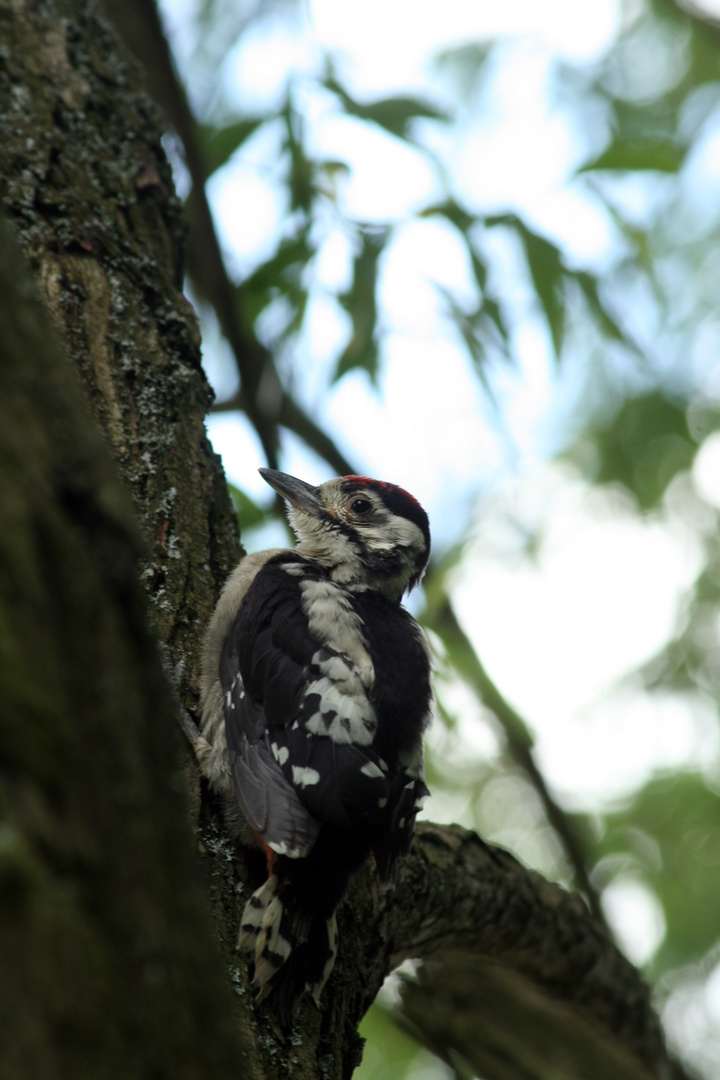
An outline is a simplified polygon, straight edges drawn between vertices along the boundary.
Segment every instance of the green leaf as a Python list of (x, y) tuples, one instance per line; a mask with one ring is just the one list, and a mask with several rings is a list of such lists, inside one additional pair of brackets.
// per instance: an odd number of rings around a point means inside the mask
[(451, 76), (462, 98), (468, 101), (477, 90), (486, 70), (488, 59), (492, 53), (493, 43), (488, 41), (483, 43), (472, 42), (450, 48), (439, 53), (435, 58), (434, 62), (438, 70), (446, 76)]
[(264, 118), (255, 118), (240, 121), (223, 127), (217, 127), (206, 125), (198, 125), (198, 136), (209, 176), (227, 162), (233, 154), (264, 122)]
[(325, 81), (325, 86), (340, 98), (347, 113), (378, 125), (399, 138), (406, 139), (410, 122), (418, 117), (447, 120), (449, 115), (432, 104), (410, 97), (397, 97), (382, 99), (366, 104), (362, 104), (353, 99), (331, 74)]
[(337, 365), (333, 381), (339, 380), (343, 375), (356, 368), (364, 369), (368, 372), (372, 381), (376, 378), (379, 360), (379, 355), (376, 341), (364, 341), (362, 337), (353, 335), (350, 342), (339, 359)]
[(266, 519), (266, 513), (243, 491), (228, 481), (228, 486), (232, 500), (238, 519), (241, 535), (247, 530), (263, 524)]
[(486, 290), (487, 278), (487, 267), (474, 249), (468, 234), (477, 219), (452, 200), (446, 202), (429, 207), (421, 213), (420, 217), (443, 216), (457, 228), (468, 252), (475, 279), (481, 294), (480, 304), (474, 313), (466, 314), (458, 307), (450, 293), (438, 286), (447, 303), (450, 316), (460, 331), (473, 358), (478, 366), (484, 380), (484, 369), (481, 365), (485, 357), (485, 347), (487, 340), (497, 335), (496, 343), (508, 344), (508, 330), (501, 307), (497, 301), (487, 296)]
[(236, 290), (245, 324), (251, 328), (257, 317), (264, 309), (270, 301), (279, 295), (287, 296), (293, 304), (299, 287), (302, 282), (302, 275), (314, 252), (309, 247), (307, 234), (304, 230), (300, 235), (284, 241), (273, 256), (262, 264), (239, 285)]
[(347, 163), (343, 161), (334, 159), (321, 160), (317, 162), (317, 168), (323, 175), (332, 180), (339, 176), (345, 176), (349, 175), (351, 171)]
[(468, 231), (476, 221), (476, 218), (461, 207), (458, 203), (453, 200), (448, 200), (444, 203), (432, 205), (421, 212), (420, 217), (425, 218), (437, 215), (445, 217), (449, 221), (463, 234), (467, 234)]
[(583, 165), (578, 172), (605, 170), (644, 171), (649, 170), (674, 173), (680, 169), (683, 163), (686, 151), (684, 147), (666, 140), (625, 140), (618, 137), (600, 155)]
[(500, 307), (497, 302), (485, 296), (481, 298), (479, 305), (469, 313), (462, 309), (451, 292), (435, 282), (435, 287), (444, 300), (446, 308), (445, 313), (461, 336), (489, 400), (494, 402), (493, 391), (487, 374), (488, 354), (500, 352), (506, 357), (507, 330)]
[(481, 314), (487, 317), (496, 329), (499, 335), (503, 340), (507, 341), (508, 333), (500, 305), (495, 300), (485, 297), (482, 302), (480, 310)]
[(634, 345), (629, 339), (601, 300), (596, 279), (586, 272), (576, 271), (572, 275), (580, 287), (591, 311), (597, 320), (601, 330), (605, 335), (634, 349)]
[(290, 162), (289, 189), (291, 210), (301, 210), (309, 216), (314, 198), (317, 192), (315, 163), (309, 160), (305, 154), (301, 138), (296, 133), (296, 128), (302, 132), (303, 119), (293, 107), (289, 97), (282, 113), (286, 130), (285, 149), (289, 152)]
[(288, 296), (294, 308), (293, 313), (286, 326), (280, 336), (281, 340), (289, 338), (295, 333), (300, 331), (306, 313), (309, 297), (306, 289), (301, 289), (297, 290), (290, 290)]
[(547, 320), (556, 357), (559, 358), (563, 339), (565, 316), (565, 305), (562, 293), (563, 271), (561, 256), (558, 247), (528, 230), (523, 228), (519, 231), (523, 240), (528, 264), (535, 290)]
[(689, 435), (684, 406), (656, 391), (626, 400), (611, 423), (588, 434), (596, 446), (600, 463), (599, 471), (594, 480), (598, 483), (620, 483), (633, 493), (642, 509), (649, 510), (658, 505), (670, 482), (677, 473), (690, 467), (696, 448)]
[(384, 245), (387, 233), (383, 230), (378, 233), (363, 233), (360, 253), (355, 257), (353, 281), (350, 289), (338, 297), (339, 301), (351, 317), (353, 330), (350, 342), (338, 362), (334, 377), (335, 381), (354, 368), (365, 369), (373, 380), (376, 376), (378, 365), (378, 352), (376, 338), (377, 309), (376, 304), (377, 262)]
[(556, 359), (560, 356), (565, 324), (565, 302), (563, 289), (565, 272), (560, 251), (555, 244), (533, 232), (516, 215), (498, 215), (485, 219), (486, 226), (493, 227), (500, 225), (508, 227), (514, 230), (522, 243), (536, 295), (544, 313), (550, 332)]
[(646, 785), (627, 808), (606, 817), (607, 829), (598, 846), (604, 855), (622, 859), (657, 895), (662, 905), (667, 925), (667, 935), (653, 962), (655, 973), (700, 959), (720, 938), (720, 904), (716, 903), (720, 870), (720, 796), (709, 788), (700, 773), (680, 772), (671, 776), (655, 778)]

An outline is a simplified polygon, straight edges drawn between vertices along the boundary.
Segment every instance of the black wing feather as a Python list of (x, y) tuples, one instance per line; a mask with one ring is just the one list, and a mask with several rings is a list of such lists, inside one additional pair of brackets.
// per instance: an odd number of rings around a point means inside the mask
[(339, 742), (306, 730), (309, 696), (307, 692), (313, 658), (326, 644), (310, 633), (298, 577), (285, 571), (282, 564), (301, 563), (305, 574), (321, 577), (323, 572), (300, 557), (286, 553), (266, 563), (250, 586), (226, 641), (220, 663), (221, 684), (226, 697), (226, 733), (238, 801), (249, 822), (271, 847), (285, 847), (289, 854), (304, 854), (322, 826), (367, 830), (384, 878), (393, 874), (398, 855), (410, 849), (418, 796), (427, 790), (422, 782), (412, 778), (396, 762), (402, 742), (419, 740), (418, 686), (421, 706), (429, 700), (428, 662), (415, 634), (403, 625), (398, 647), (396, 618), (405, 623), (405, 612), (379, 598), (382, 610), (357, 610), (360, 617), (387, 620), (387, 630), (378, 630), (369, 644), (374, 665), (391, 664), (390, 689), (371, 703), (382, 712), (377, 737), (371, 747)]

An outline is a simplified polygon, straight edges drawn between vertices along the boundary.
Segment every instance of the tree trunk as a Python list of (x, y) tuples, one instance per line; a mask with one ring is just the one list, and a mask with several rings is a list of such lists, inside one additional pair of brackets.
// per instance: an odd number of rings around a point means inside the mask
[[(225, 1077), (349, 1077), (362, 1054), (357, 1025), (390, 968), (405, 958), (459, 950), (499, 962), (591, 1024), (637, 1064), (637, 1075), (671, 1076), (647, 992), (635, 972), (594, 925), (583, 904), (463, 830), (424, 826), (395, 892), (381, 893), (373, 867), (364, 871), (340, 913), (340, 956), (319, 1011), (307, 1004), (291, 1039), (284, 1041), (272, 1016), (253, 1006), (246, 966), (234, 950), (240, 911), (262, 868), (228, 840), (216, 806), (174, 730), (172, 693), (161, 671), (156, 638), (177, 699), (196, 717), (200, 640), (220, 586), (238, 555), (237, 530), (219, 461), (202, 426), (210, 392), (200, 364), (197, 320), (181, 293), (184, 226), (161, 145), (159, 119), (93, 2), (0, 0), (0, 126), (4, 202), (30, 269), (76, 376), (49, 334), (25, 283), (15, 248), (4, 238), (0, 250), (3, 349), (0, 373), (0, 675), (3, 705), (0, 824), (0, 1074), (4, 1077)], [(206, 882), (201, 886), (192, 847), (199, 848)], [(133, 524), (129, 490), (141, 528)]]

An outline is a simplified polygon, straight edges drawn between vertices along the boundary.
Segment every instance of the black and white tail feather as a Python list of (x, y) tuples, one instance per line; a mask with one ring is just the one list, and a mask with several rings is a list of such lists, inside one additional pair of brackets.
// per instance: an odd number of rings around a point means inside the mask
[(395, 882), (399, 858), (410, 850), (417, 812), (428, 793), (423, 777), (422, 737), (431, 709), (430, 666), (424, 634), (399, 601), (420, 580), (430, 553), (428, 518), (417, 502), (400, 488), (363, 477), (342, 477), (316, 487), (273, 470), (260, 470), (268, 483), (288, 500), (297, 548), (259, 552), (243, 559), (226, 584), (208, 629), (203, 662), (203, 731), (197, 754), (210, 783), (224, 796), (229, 824), (241, 841), (266, 851), (269, 877), (249, 898), (243, 914), (238, 945), (254, 957), (253, 981), (259, 1001), (269, 997), (286, 1031), (305, 990), (318, 1002), (337, 955), (336, 911), (352, 878), (372, 852), (383, 881)]

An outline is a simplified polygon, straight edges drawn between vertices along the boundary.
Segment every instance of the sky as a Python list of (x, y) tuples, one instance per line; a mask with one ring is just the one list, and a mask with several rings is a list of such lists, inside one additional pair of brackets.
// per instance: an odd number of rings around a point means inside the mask
[[(324, 50), (329, 50), (346, 87), (362, 101), (396, 93), (430, 94), (438, 101), (452, 90), (431, 56), (458, 45), (507, 37), (449, 131), (427, 130), (452, 175), (453, 194), (475, 211), (520, 211), (529, 224), (561, 243), (569, 260), (602, 272), (620, 256), (616, 228), (590, 187), (571, 179), (577, 164), (601, 150), (607, 135), (602, 115), (581, 118), (564, 110), (551, 91), (553, 65), (601, 59), (636, 3), (515, 0), (443, 0), (441, 19), (430, 0), (308, 0), (294, 20), (271, 14), (258, 20), (223, 64), (214, 93), (252, 113), (280, 100), (292, 71), (305, 98), (309, 146), (319, 155), (342, 158), (349, 168), (338, 180), (337, 203), (348, 219), (394, 223), (394, 239), (381, 267), (380, 316), (385, 333), (378, 386), (354, 371), (327, 391), (328, 374), (349, 329), (331, 293), (349, 283), (353, 250), (341, 227), (329, 228), (314, 270), (314, 297), (303, 338), (297, 345), (298, 395), (362, 472), (403, 485), (428, 509), (437, 549), (467, 539), (467, 550), (450, 586), (458, 614), (495, 682), (534, 730), (539, 763), (554, 790), (571, 809), (600, 810), (635, 790), (658, 769), (718, 764), (717, 724), (702, 700), (647, 694), (630, 673), (658, 651), (683, 620), (683, 599), (702, 566), (702, 530), (687, 523), (687, 507), (699, 514), (697, 494), (720, 507), (720, 434), (707, 440), (690, 476), (678, 481), (661, 514), (643, 517), (619, 491), (592, 489), (570, 465), (551, 460), (573, 429), (587, 374), (580, 363), (559, 368), (511, 246), (487, 237), (498, 272), (513, 281), (520, 318), (513, 334), (516, 365), (490, 367), (490, 397), (443, 312), (437, 284), (471, 305), (475, 288), (465, 252), (451, 228), (437, 219), (412, 220), (417, 209), (444, 199), (448, 182), (421, 152), (339, 115), (333, 101), (310, 86)], [(240, 277), (272, 252), (286, 212), (277, 163), (278, 131), (266, 130), (253, 139), (211, 180), (208, 192), (229, 265)], [(638, 883), (626, 880), (606, 894), (607, 913), (633, 961), (644, 963), (662, 938), (664, 927), (656, 899)], [(271, 500), (255, 468), (265, 464), (256, 437), (240, 414), (211, 415), (207, 429), (231, 479), (260, 502)], [(454, 687), (461, 722), (452, 737), (440, 729), (430, 737), (445, 756), (480, 763), (499, 748), (488, 720)], [(712, 138), (687, 179), (700, 201), (716, 198), (720, 167)], [(328, 479), (327, 467), (288, 436), (280, 467), (313, 483)], [(232, 377), (210, 325), (206, 330), (206, 366), (220, 398), (232, 394)], [(191, 49), (181, 30), (191, 0), (164, 0), (163, 8), (179, 57)], [(464, 819), (457, 802), (437, 797), (425, 810), (435, 820)], [(720, 397), (720, 384), (707, 359), (700, 366), (708, 393)], [(720, 1013), (720, 977), (708, 983), (706, 1008)], [(535, 558), (527, 557), (522, 540), (535, 533), (542, 539)], [(513, 842), (513, 827), (499, 825), (494, 840)], [(251, 547), (275, 542), (266, 531), (251, 539)], [(530, 849), (520, 853), (531, 863), (548, 857)]]

